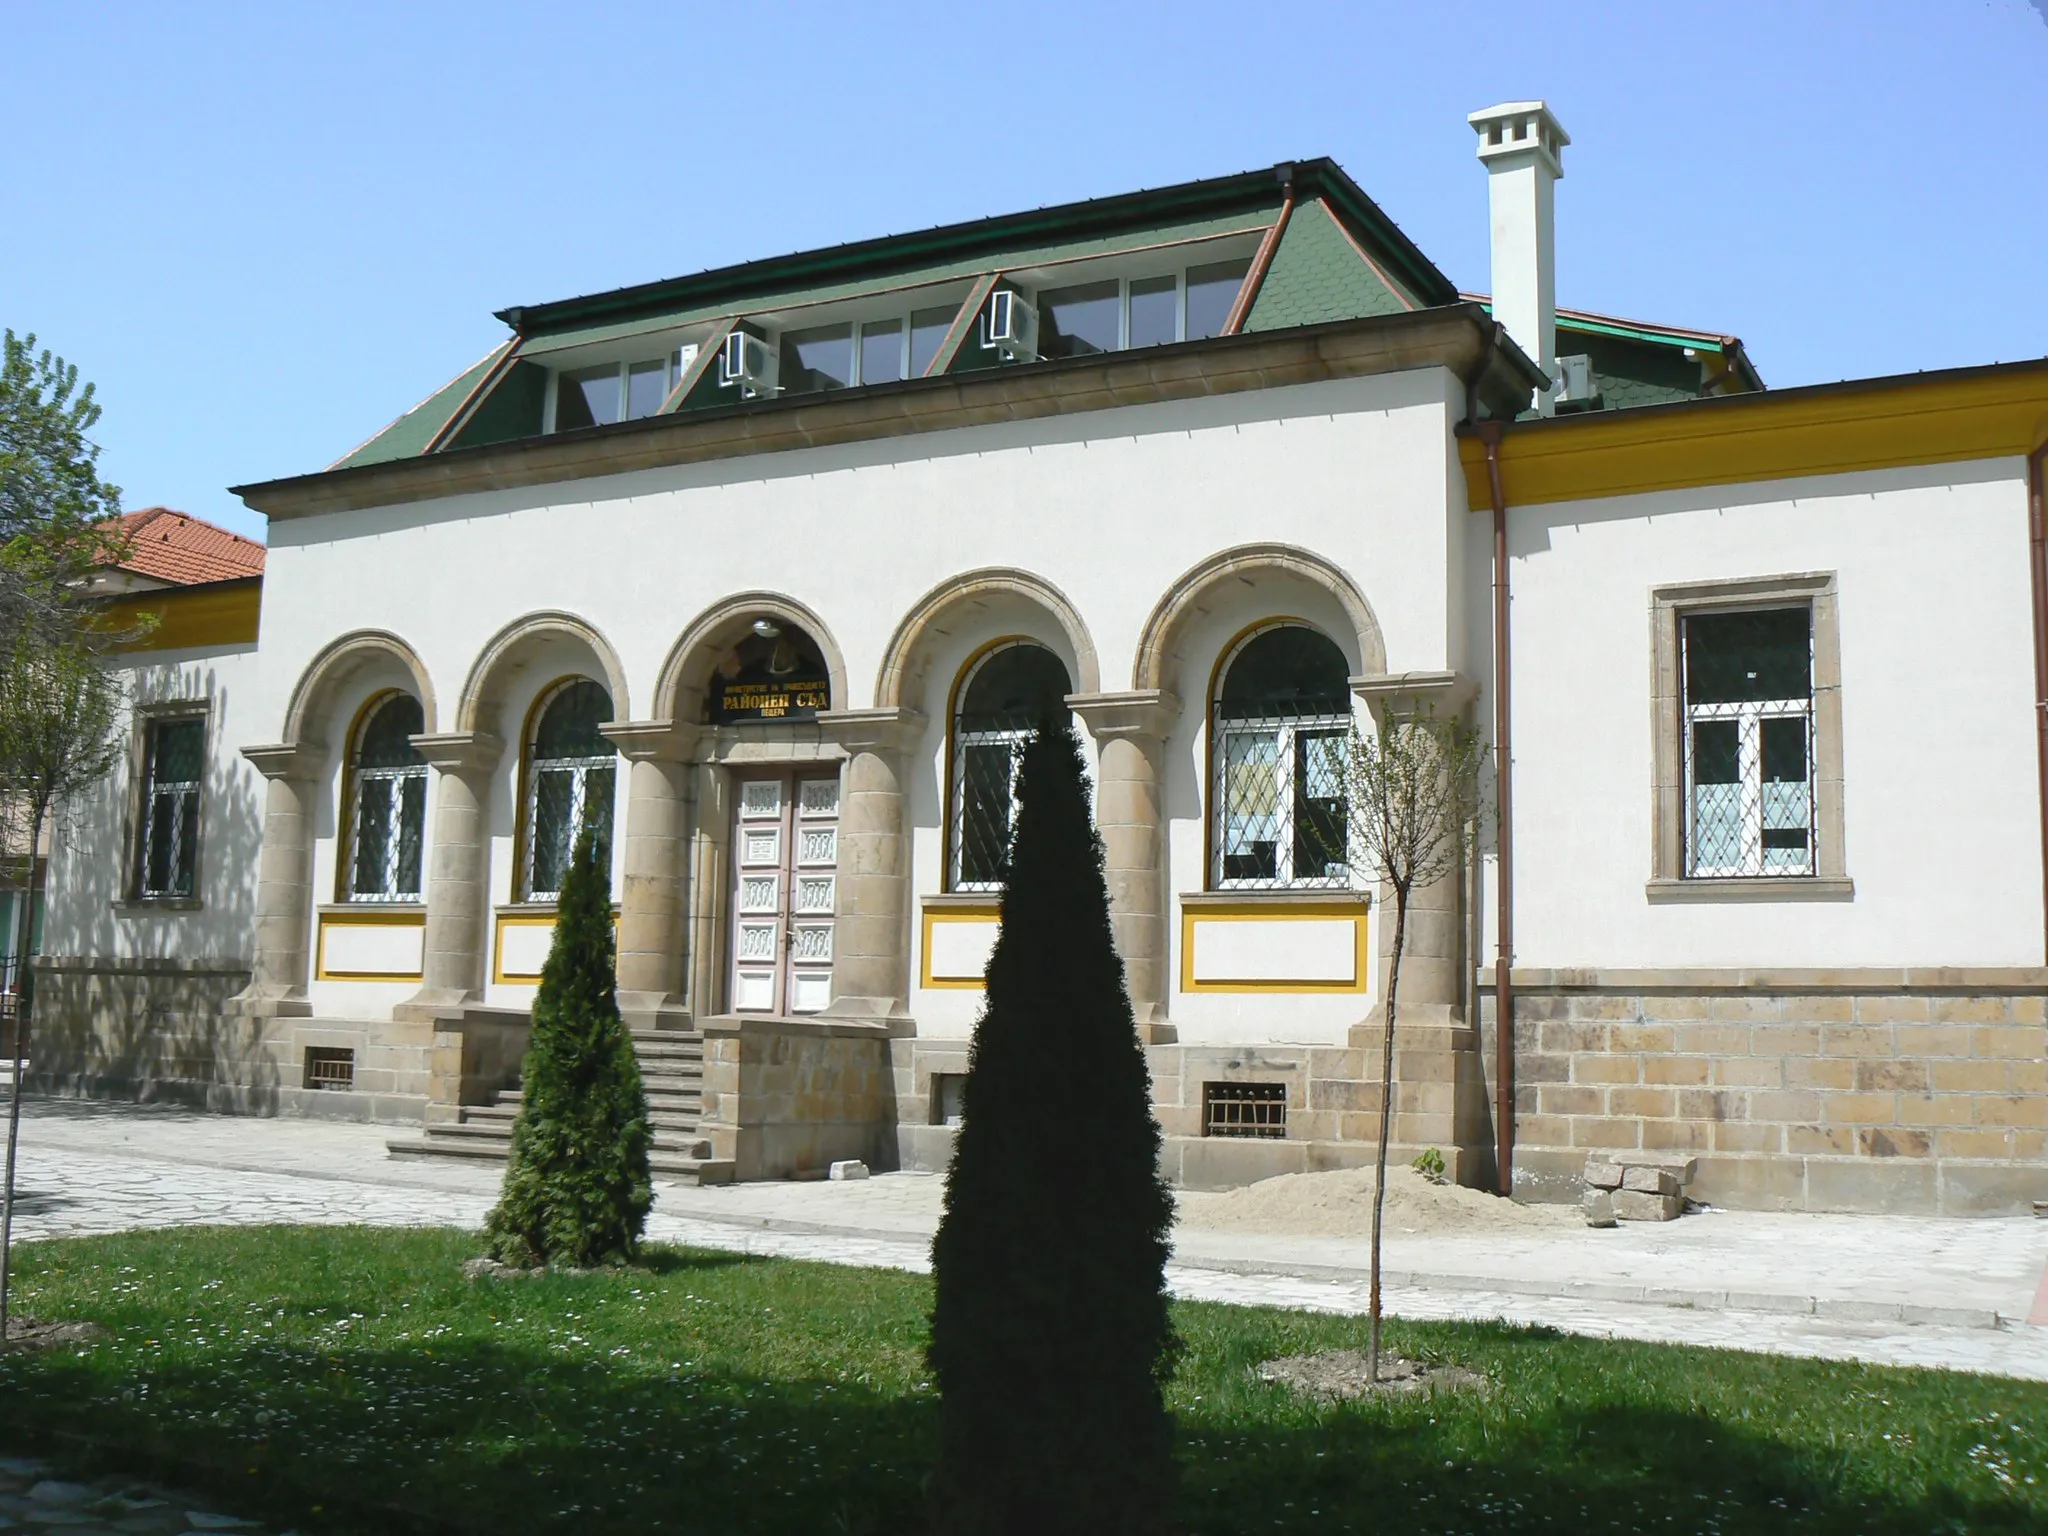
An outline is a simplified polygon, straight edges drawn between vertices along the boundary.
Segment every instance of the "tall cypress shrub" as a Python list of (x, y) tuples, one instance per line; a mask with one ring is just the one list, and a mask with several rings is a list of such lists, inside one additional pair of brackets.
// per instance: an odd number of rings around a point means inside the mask
[(642, 1079), (629, 1034), (618, 1011), (608, 858), (588, 827), (578, 838), (561, 892), (554, 937), (533, 1008), (533, 1034), (523, 1067), (523, 1094), (499, 1202), (485, 1221), (488, 1250), (493, 1259), (524, 1266), (555, 1262), (584, 1267), (633, 1257), (652, 1201), (649, 1153), (651, 1134)]
[(1162, 1394), (1177, 1349), (1163, 1281), (1174, 1203), (1157, 1167), (1161, 1135), (1150, 1108), (1149, 1077), (1112, 936), (1100, 841), (1091, 819), (1079, 743), (1070, 725), (1048, 718), (1024, 752), (999, 938), (987, 968), (985, 1005), (975, 1031), (958, 1136), (933, 1253), (935, 1300), (929, 1356), (941, 1398), (940, 1468), (934, 1491), (940, 1530), (974, 1533), (1147, 1533), (1168, 1527), (1175, 1488), (1171, 1425)]

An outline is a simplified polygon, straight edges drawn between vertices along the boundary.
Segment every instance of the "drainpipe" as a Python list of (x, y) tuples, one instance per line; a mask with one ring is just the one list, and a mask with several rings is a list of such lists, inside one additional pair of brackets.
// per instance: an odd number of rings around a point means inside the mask
[(2048, 959), (2048, 442), (2044, 442), (2028, 459), (2029, 518), (2038, 767), (2042, 824), (2042, 859), (2044, 910), (2044, 959)]
[[(1485, 451), (1493, 522), (1494, 733), (1497, 813), (1497, 949), (1494, 984), (1497, 1039), (1496, 1102), (1496, 1156), (1501, 1195), (1512, 1195), (1515, 1090), (1513, 993), (1510, 971), (1513, 949), (1513, 915), (1511, 699), (1507, 522), (1499, 459), (1505, 423), (1487, 419), (1476, 424)], [(2041, 646), (2042, 581), (2041, 544), (2036, 533), (2037, 665), (2048, 658)], [(2048, 713), (2042, 714), (2043, 792), (2048, 795)], [(2044, 858), (2048, 858), (2048, 818), (2044, 818)], [(2038, 493), (2035, 501), (2037, 531), (2041, 523)]]

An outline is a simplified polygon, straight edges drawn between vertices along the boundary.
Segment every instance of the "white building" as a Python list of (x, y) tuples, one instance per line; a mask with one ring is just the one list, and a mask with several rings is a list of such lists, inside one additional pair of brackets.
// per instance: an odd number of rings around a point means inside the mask
[[(997, 919), (1013, 745), (1045, 695), (1063, 695), (1092, 744), (1114, 917), (1175, 1178), (1205, 1186), (1365, 1159), (1377, 1130), (1382, 924), (1374, 895), (1345, 868), (1332, 756), (1347, 729), (1426, 702), (1506, 742), (1508, 800), (1465, 874), (1428, 893), (1403, 971), (1395, 1141), (1441, 1148), (1462, 1180), (1562, 1193), (1591, 1147), (1693, 1148), (1705, 1197), (1730, 1204), (2002, 1211), (2048, 1195), (2040, 502), (2048, 364), (1765, 392), (1735, 338), (1554, 310), (1549, 226), (1566, 137), (1540, 103), (1474, 115), (1491, 188), (1498, 317), (1453, 287), (1336, 166), (1321, 161), (782, 258), (505, 313), (506, 343), (330, 470), (239, 490), (272, 524), (260, 609), (142, 655), (135, 769), (53, 867), (37, 1069), (51, 1085), (427, 1122), (425, 1149), (500, 1146), (565, 847), (587, 820), (612, 828), (622, 1004), (641, 1035), (669, 1166), (703, 1178), (787, 1174), (838, 1155), (936, 1165)], [(191, 781), (190, 870), (164, 865), (153, 827)], [(204, 778), (166, 779), (181, 720), (204, 722)]]

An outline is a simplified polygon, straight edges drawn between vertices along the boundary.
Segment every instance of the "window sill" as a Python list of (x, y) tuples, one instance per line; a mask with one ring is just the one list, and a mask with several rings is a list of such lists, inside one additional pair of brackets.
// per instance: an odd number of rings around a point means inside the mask
[(358, 916), (382, 914), (412, 918), (423, 918), (427, 909), (423, 902), (363, 902), (324, 903), (315, 905), (316, 914), (323, 916)]
[(999, 908), (1002, 897), (1001, 890), (948, 892), (923, 895), (919, 899), (921, 908), (931, 910), (959, 910), (972, 911), (993, 910)]
[(1228, 889), (1181, 893), (1177, 900), (1186, 908), (1259, 906), (1283, 909), (1290, 907), (1343, 905), (1369, 908), (1372, 898), (1371, 891), (1339, 887), (1274, 888)]
[(196, 897), (143, 897), (115, 901), (111, 905), (116, 913), (123, 916), (141, 916), (165, 913), (177, 913), (197, 911), (203, 909), (203, 901)]
[(1654, 878), (1646, 883), (1646, 897), (1651, 904), (1698, 903), (1826, 901), (1851, 901), (1854, 896), (1853, 880), (1845, 876), (1782, 876), (1772, 877), (1702, 878)]

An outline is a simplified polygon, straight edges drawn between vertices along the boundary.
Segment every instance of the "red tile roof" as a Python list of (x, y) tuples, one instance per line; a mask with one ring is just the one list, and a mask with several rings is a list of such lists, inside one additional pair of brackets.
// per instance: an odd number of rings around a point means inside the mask
[(129, 513), (121, 517), (122, 533), (128, 544), (126, 556), (116, 568), (175, 585), (194, 585), (262, 575), (266, 546), (199, 519), (162, 506)]

